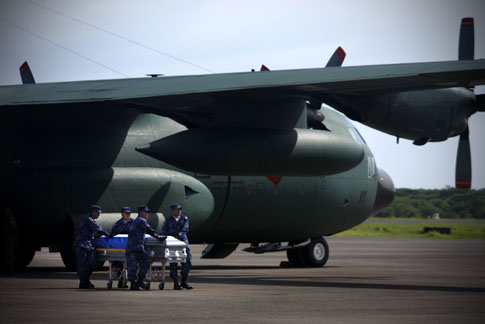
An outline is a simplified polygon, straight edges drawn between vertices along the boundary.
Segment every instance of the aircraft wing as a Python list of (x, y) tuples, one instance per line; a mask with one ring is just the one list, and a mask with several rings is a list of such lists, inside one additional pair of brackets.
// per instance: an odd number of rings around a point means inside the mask
[[(200, 115), (200, 120), (204, 119), (203, 114), (218, 100), (266, 100), (290, 98), (315, 99), (322, 98), (327, 94), (337, 94), (360, 95), (383, 91), (399, 91), (455, 87), (468, 87), (485, 84), (485, 60), (476, 60), (435, 62), (305, 69), (256, 72), (231, 73), (166, 77), (85, 81), (17, 85), (0, 87), (0, 107), (15, 106), (32, 106), (38, 108), (55, 105), (68, 106), (80, 104), (115, 105), (137, 108), (182, 120), (188, 115)], [(189, 124), (198, 124), (197, 116)]]

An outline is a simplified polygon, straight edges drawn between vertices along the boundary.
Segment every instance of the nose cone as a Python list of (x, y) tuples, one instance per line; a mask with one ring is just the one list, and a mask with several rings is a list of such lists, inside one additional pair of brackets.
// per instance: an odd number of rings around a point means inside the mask
[(376, 214), (387, 207), (391, 204), (394, 198), (395, 194), (395, 188), (392, 180), (390, 176), (382, 169), (378, 169), (378, 183), (376, 196), (374, 205), (372, 209), (372, 215)]

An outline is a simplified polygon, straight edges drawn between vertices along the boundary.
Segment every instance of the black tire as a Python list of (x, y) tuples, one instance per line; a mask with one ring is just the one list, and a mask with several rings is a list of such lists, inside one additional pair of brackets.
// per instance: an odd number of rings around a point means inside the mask
[(15, 247), (15, 251), (14, 264), (16, 270), (21, 270), (25, 268), (33, 259), (35, 255), (35, 249), (29, 246), (21, 245), (20, 244)]
[[(302, 253), (301, 252), (302, 248), (298, 248), (289, 250), (286, 251), (287, 257), (289, 262), (293, 264), (293, 266), (303, 266), (306, 264), (306, 260), (304, 258)], [(289, 246), (294, 245), (295, 245), (302, 242), (289, 242), (288, 244)]]
[(305, 261), (303, 258), (302, 252), (301, 254), (300, 252), (301, 248), (297, 248), (299, 249), (286, 250), (288, 261), (294, 265), (292, 266), (303, 266), (305, 265)]
[(329, 254), (329, 249), (328, 245), (326, 241), (322, 236), (318, 238), (312, 238), (311, 243), (303, 248), (302, 255), (304, 256), (306, 265), (310, 267), (323, 267), (328, 260)]
[(77, 270), (77, 263), (76, 256), (74, 248), (71, 243), (64, 243), (62, 244), (61, 245), (60, 252), (61, 258), (67, 270), (72, 272)]
[(74, 240), (75, 236), (74, 231), (74, 226), (72, 220), (70, 216), (66, 216), (65, 221), (62, 232), (63, 233), (62, 238), (60, 244), (60, 250), (61, 258), (67, 270), (72, 272), (77, 270), (77, 261), (74, 244)]

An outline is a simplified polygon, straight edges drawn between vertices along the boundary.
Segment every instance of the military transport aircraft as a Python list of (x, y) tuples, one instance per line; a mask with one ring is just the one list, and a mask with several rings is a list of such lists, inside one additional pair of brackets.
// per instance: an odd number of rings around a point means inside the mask
[[(49, 246), (54, 251), (60, 251), (64, 264), (73, 267), (72, 243), (77, 225), (92, 203), (100, 204), (104, 212), (98, 222), (108, 230), (119, 216), (120, 206), (147, 204), (152, 211), (148, 222), (159, 230), (171, 203), (178, 200), (191, 220), (191, 243), (209, 243), (202, 255), (206, 258), (220, 258), (229, 255), (239, 243), (252, 243), (246, 251), (258, 253), (286, 250), (289, 262), (311, 266), (323, 266), (328, 259), (329, 249), (323, 237), (349, 229), (386, 207), (393, 200), (394, 188), (391, 178), (377, 166), (372, 153), (356, 129), (345, 115), (394, 135), (415, 140), (417, 144), (442, 140), (466, 132), (467, 118), (483, 106), (483, 96), (475, 96), (469, 88), (485, 83), (485, 61), (460, 56), (460, 61), (344, 67), (340, 67), (345, 54), (340, 47), (325, 68), (271, 71), (264, 67), (258, 72), (35, 84), (33, 76), (26, 63), (20, 68), (24, 85), (0, 86), (0, 135), (2, 142), (0, 195), (2, 205), (14, 208), (20, 229), (18, 265), (28, 265), (39, 246)], [(328, 103), (340, 111), (329, 108), (321, 103)]]

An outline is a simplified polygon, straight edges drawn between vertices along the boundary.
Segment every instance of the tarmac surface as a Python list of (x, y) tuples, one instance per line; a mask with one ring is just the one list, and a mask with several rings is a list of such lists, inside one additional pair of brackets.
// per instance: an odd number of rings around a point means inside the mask
[(58, 253), (39, 252), (26, 270), (10, 277), (0, 276), (0, 323), (163, 323), (464, 323), (485, 323), (485, 240), (390, 239), (350, 238), (329, 238), (330, 258), (325, 268), (279, 268), (279, 262), (286, 260), (285, 252), (260, 255), (249, 254), (238, 249), (234, 254), (224, 260), (204, 260), (199, 258), (203, 246), (193, 246), (194, 264), (190, 279), (193, 290), (174, 291), (169, 278), (164, 291), (159, 290), (153, 282), (151, 291), (131, 291), (124, 289), (106, 289), (107, 271), (96, 272), (91, 278), (97, 288), (90, 290), (76, 289), (78, 282), (75, 272), (65, 272)]

